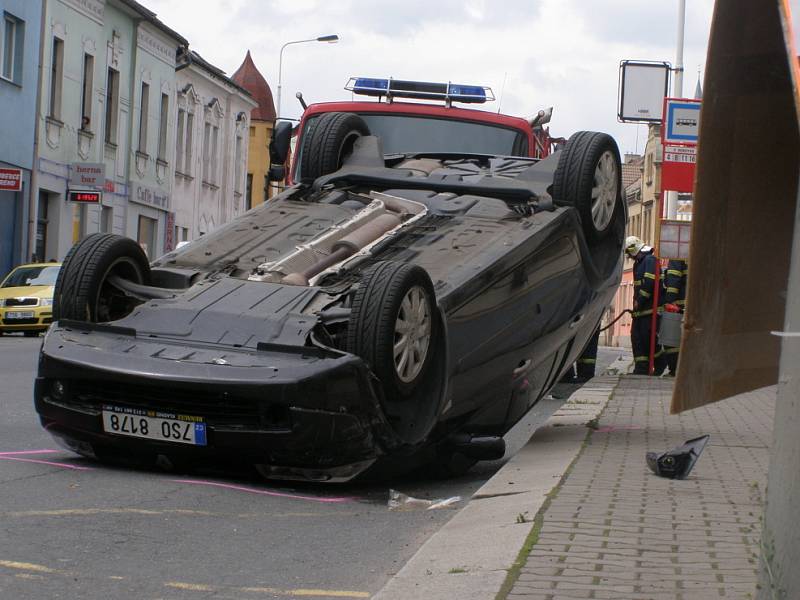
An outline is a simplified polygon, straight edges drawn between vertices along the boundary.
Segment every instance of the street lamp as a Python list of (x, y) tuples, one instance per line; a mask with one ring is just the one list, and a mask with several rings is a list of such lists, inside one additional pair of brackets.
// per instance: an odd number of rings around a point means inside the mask
[(315, 38), (292, 41), (285, 43), (281, 48), (279, 58), (279, 70), (277, 100), (277, 105), (276, 118), (280, 118), (281, 110), (282, 71), (282, 64), (283, 50), (289, 45), (310, 42), (322, 42), (335, 43), (339, 41), (339, 36), (335, 34), (331, 34)]

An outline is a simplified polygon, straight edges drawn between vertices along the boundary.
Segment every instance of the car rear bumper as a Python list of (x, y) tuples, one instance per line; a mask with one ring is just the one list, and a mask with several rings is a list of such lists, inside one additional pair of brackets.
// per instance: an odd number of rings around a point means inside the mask
[[(35, 387), (35, 405), (44, 428), (78, 453), (98, 455), (105, 451), (147, 457), (159, 455), (202, 462), (207, 459), (221, 458), (253, 463), (274, 477), (323, 480), (347, 480), (367, 468), (381, 453), (389, 429), (382, 414), (373, 377), (360, 359), (352, 355), (310, 348), (264, 348), (260, 350), (202, 349), (179, 343), (152, 342), (122, 332), (72, 329), (56, 325), (50, 330), (43, 344)], [(102, 407), (107, 406), (198, 417), (205, 423), (207, 444), (201, 446), (123, 436), (103, 430)]]

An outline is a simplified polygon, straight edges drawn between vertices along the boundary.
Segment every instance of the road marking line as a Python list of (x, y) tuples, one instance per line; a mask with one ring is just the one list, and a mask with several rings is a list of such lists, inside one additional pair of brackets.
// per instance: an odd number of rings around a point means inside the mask
[(211, 592), (216, 591), (214, 587), (207, 585), (199, 584), (195, 584), (180, 582), (167, 582), (163, 584), (168, 587), (185, 590), (194, 591), (206, 591)]
[(248, 587), (237, 588), (239, 591), (299, 597), (325, 597), (348, 598), (370, 598), (369, 593), (356, 591), (344, 590), (305, 589), (297, 589), (283, 590), (272, 588)]
[(56, 574), (66, 575), (66, 572), (57, 570), (46, 566), (37, 564), (17, 561), (0, 560), (0, 567), (4, 567), (12, 569), (27, 571), (31, 571), (39, 573)]
[(209, 481), (197, 480), (174, 479), (173, 482), (186, 484), (216, 487), (275, 497), (279, 497), (324, 503), (339, 503), (355, 501), (354, 497), (320, 497), (297, 495), (266, 490), (262, 490), (235, 485)]
[(0, 456), (22, 455), (45, 454), (49, 454), (61, 452), (59, 450), (49, 449), (41, 449), (39, 450), (17, 451), (12, 451), (0, 452)]
[(214, 516), (212, 512), (188, 510), (185, 509), (159, 510), (138, 509), (130, 508), (85, 508), (83, 509), (64, 509), (21, 511), (5, 513), (0, 513), (10, 517), (27, 517), (50, 516), (87, 516), (101, 514), (133, 514), (150, 515), (173, 514), (186, 514), (204, 516)]
[(33, 459), (14, 457), (12, 456), (0, 455), (0, 460), (4, 460), (24, 462), (34, 463), (74, 470), (85, 471), (93, 470), (92, 468), (56, 462)]
[(345, 590), (307, 589), (302, 588), (296, 589), (284, 589), (269, 587), (219, 587), (203, 584), (198, 584), (183, 582), (165, 582), (164, 586), (172, 588), (191, 591), (214, 592), (241, 592), (296, 597), (341, 598), (370, 598), (369, 593), (357, 591)]

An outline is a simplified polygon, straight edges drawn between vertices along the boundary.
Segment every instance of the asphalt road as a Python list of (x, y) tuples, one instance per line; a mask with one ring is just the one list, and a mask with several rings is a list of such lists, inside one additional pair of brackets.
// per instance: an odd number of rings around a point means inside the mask
[[(502, 465), (502, 461), (480, 464), (464, 477), (446, 481), (404, 479), (388, 483), (335, 486), (275, 485), (246, 472), (225, 475), (183, 474), (109, 467), (76, 456), (58, 447), (39, 424), (32, 405), (32, 384), (40, 340), (8, 336), (0, 338), (0, 599), (94, 599), (123, 598), (152, 599), (367, 598), (377, 591), (460, 506)], [(397, 512), (387, 510), (389, 486), (418, 498), (446, 498), (459, 495), (466, 499), (449, 510)], [(516, 451), (563, 401), (549, 398), (507, 436), (510, 452)], [(616, 359), (618, 351), (601, 348), (599, 363), (601, 368)], [(556, 388), (555, 394), (566, 398), (571, 388)]]

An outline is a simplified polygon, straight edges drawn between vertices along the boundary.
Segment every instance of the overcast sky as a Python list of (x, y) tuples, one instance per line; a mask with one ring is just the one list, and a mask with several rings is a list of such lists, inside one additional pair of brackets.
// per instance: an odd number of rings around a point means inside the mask
[[(336, 33), (340, 36), (339, 44), (311, 43), (288, 46), (283, 57), (282, 116), (298, 118), (302, 110), (294, 95), (299, 89), (309, 103), (351, 98), (342, 88), (350, 76), (388, 77), (492, 86), (499, 101), (486, 105), (486, 109), (526, 117), (545, 107), (555, 106), (551, 127), (552, 134), (565, 137), (581, 129), (605, 131), (616, 137), (622, 153), (644, 149), (645, 127), (616, 122), (619, 61), (629, 59), (675, 62), (676, 52), (678, 0), (334, 0), (140, 0), (191, 42), (191, 48), (231, 75), (241, 63), (248, 48), (277, 99), (279, 51), (285, 42)], [(693, 97), (699, 69), (704, 65), (714, 0), (687, 0), (684, 60), (684, 96)]]

